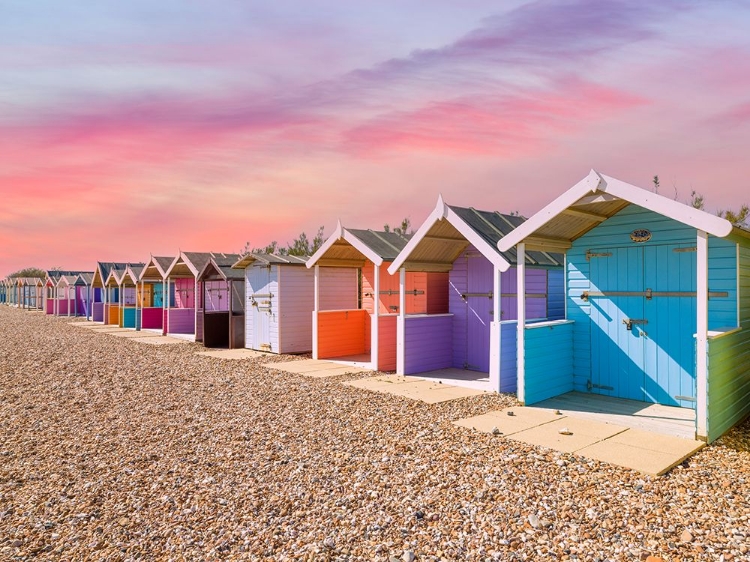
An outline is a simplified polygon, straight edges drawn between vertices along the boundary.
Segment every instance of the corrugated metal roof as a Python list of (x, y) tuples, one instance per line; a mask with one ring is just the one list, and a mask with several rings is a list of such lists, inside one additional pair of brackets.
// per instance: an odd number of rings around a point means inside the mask
[[(507, 261), (512, 264), (517, 264), (517, 258), (515, 248), (503, 253), (497, 250), (497, 242), (525, 221), (525, 217), (502, 214), (495, 211), (483, 211), (472, 208), (467, 208), (449, 205), (450, 209), (458, 216)], [(528, 251), (525, 256), (535, 265), (559, 266), (564, 264), (564, 256), (560, 254), (554, 254), (536, 251)]]
[(240, 280), (244, 278), (244, 271), (237, 269), (233, 269), (233, 265), (241, 258), (240, 254), (222, 254), (211, 258), (199, 272), (199, 279), (214, 277), (211, 275), (207, 275), (208, 270), (218, 271), (223, 278), (227, 280)]
[(310, 258), (309, 256), (299, 256), (283, 255), (268, 253), (249, 253), (239, 257), (232, 267), (236, 269), (244, 269), (251, 265), (305, 265)]
[(407, 243), (412, 235), (401, 235), (393, 232), (353, 229), (345, 229), (355, 236), (371, 249), (385, 261), (392, 261), (397, 256)]

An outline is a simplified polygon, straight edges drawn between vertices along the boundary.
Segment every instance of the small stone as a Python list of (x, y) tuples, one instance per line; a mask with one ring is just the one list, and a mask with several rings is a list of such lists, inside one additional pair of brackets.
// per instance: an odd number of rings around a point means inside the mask
[(326, 548), (331, 549), (335, 548), (335, 542), (334, 538), (329, 536), (324, 539), (323, 544)]
[(572, 435), (573, 433), (568, 428), (564, 427), (559, 430), (558, 433), (562, 435)]
[(22, 546), (23, 545), (23, 541), (19, 539), (15, 539), (10, 543), (11, 547), (16, 548), (18, 548)]
[(684, 543), (688, 543), (692, 542), (693, 538), (692, 534), (687, 530), (684, 530), (680, 536), (680, 542)]
[(531, 526), (537, 530), (540, 526), (540, 520), (538, 516), (534, 514), (532, 514), (528, 516), (528, 521)]
[(420, 520), (424, 518), (424, 514), (422, 511), (418, 510), (414, 513), (414, 515), (416, 518), (416, 519)]
[(503, 433), (496, 427), (493, 427), (491, 431), (492, 434), (495, 435), (499, 435)]
[(508, 411), (507, 414), (509, 416), (514, 416), (516, 415), (512, 412), (514, 411)]
[(129, 523), (129, 519), (126, 517), (122, 517), (118, 519), (118, 524), (123, 527), (128, 525)]
[(415, 554), (411, 551), (409, 550), (405, 550), (402, 556), (402, 561), (405, 562), (413, 562), (416, 558)]
[(663, 559), (657, 556), (649, 555), (646, 559), (646, 561), (644, 562), (664, 562)]

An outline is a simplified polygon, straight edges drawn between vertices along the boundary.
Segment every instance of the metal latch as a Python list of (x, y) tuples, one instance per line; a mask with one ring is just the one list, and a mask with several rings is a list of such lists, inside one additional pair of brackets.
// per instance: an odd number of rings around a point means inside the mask
[(626, 329), (631, 332), (634, 324), (639, 325), (644, 325), (648, 324), (648, 320), (646, 319), (628, 319), (626, 318), (622, 320), (622, 323), (626, 325)]

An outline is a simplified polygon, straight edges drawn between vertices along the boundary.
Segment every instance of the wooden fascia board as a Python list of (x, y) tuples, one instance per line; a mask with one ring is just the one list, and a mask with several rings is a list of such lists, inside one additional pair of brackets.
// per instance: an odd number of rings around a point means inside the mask
[(343, 237), (343, 228), (339, 219), (334, 231), (315, 253), (311, 257), (306, 264), (306, 268), (312, 268), (315, 264), (320, 265), (319, 261), (336, 242)]
[(443, 273), (451, 271), (453, 268), (453, 262), (449, 263), (431, 262), (413, 262), (408, 260), (401, 265), (408, 271), (413, 271), (437, 273)]
[(362, 268), (366, 263), (368, 261), (364, 259), (360, 260), (350, 260), (322, 258), (314, 265), (318, 265), (321, 267), (332, 267), (355, 268)]
[(500, 240), (497, 245), (500, 251), (505, 252), (523, 241), (586, 195), (597, 190), (603, 182), (599, 174), (592, 169), (587, 176), (539, 211)]
[(614, 195), (631, 203), (652, 211), (697, 229), (704, 231), (717, 237), (725, 238), (733, 231), (733, 225), (727, 220), (712, 214), (635, 186), (608, 176), (602, 175), (604, 182), (602, 191)]

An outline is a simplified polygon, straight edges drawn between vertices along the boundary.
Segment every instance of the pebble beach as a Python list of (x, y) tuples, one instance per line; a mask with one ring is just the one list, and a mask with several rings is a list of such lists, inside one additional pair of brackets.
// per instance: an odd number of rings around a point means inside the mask
[(0, 306), (0, 560), (375, 560), (379, 561), (464, 560), (750, 560), (750, 422), (746, 421), (663, 477), (651, 478), (636, 472), (454, 426), (452, 421), (517, 404), (514, 395), (490, 394), (431, 405), (339, 384), (368, 374), (315, 379), (272, 370), (263, 363), (296, 360), (291, 355), (233, 361), (195, 355), (204, 348), (198, 344), (151, 346), (70, 325), (71, 320)]

